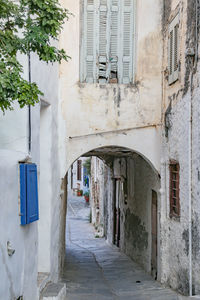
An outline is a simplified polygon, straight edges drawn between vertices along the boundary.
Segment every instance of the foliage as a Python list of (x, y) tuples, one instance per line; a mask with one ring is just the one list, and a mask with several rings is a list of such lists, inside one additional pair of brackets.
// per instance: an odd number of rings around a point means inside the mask
[(65, 20), (69, 18), (69, 13), (67, 10), (60, 7), (58, 0), (0, 0), (0, 108), (3, 112), (8, 109), (12, 109), (14, 101), (18, 101), (21, 108), (27, 105), (33, 105), (39, 101), (39, 97), (42, 93), (35, 83), (31, 83), (23, 78), (23, 68), (18, 59), (18, 54), (28, 55), (32, 52), (36, 53), (40, 60), (53, 63), (58, 62), (60, 63), (62, 59), (67, 60), (68, 57), (63, 49), (59, 49), (52, 45), (52, 42), (57, 40)]
[(83, 164), (84, 167), (86, 168), (87, 174), (88, 175), (90, 176), (91, 174), (91, 158), (88, 158)]

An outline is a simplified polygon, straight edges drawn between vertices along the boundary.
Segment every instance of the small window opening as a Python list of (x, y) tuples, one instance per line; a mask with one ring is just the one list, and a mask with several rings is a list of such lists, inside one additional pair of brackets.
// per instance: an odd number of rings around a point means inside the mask
[(179, 217), (180, 215), (180, 207), (179, 188), (179, 173), (180, 167), (178, 162), (174, 161), (170, 161), (170, 200), (170, 217), (174, 217), (172, 216)]
[(81, 172), (82, 168), (82, 162), (83, 161), (79, 160), (77, 162), (77, 180), (81, 181), (82, 176)]
[(107, 76), (106, 72), (107, 68), (107, 64), (106, 62), (103, 62), (99, 63), (99, 82), (102, 83), (107, 82)]

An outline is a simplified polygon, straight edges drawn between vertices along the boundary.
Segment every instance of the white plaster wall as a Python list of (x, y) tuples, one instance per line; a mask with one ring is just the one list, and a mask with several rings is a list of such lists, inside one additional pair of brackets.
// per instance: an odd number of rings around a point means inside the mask
[[(37, 222), (23, 227), (20, 225), (20, 221), (18, 199), (19, 190), (18, 177), (18, 161), (25, 159), (24, 153), (6, 150), (0, 150), (0, 161), (1, 159), (0, 170), (1, 177), (0, 184), (0, 189), (1, 193), (0, 202), (1, 207), (0, 224), (0, 276), (1, 280), (0, 289), (0, 299), (15, 299), (23, 294), (25, 300), (32, 299), (37, 299), (36, 290), (37, 292)], [(10, 241), (15, 251), (13, 256), (9, 257), (7, 253), (7, 241)]]
[(51, 137), (52, 124), (51, 120), (52, 116), (51, 111), (51, 106), (41, 106), (40, 113), (40, 184), (39, 203), (40, 219), (38, 223), (39, 236), (38, 261), (38, 272), (50, 272), (50, 268), (51, 237), (50, 233), (51, 223), (51, 212), (52, 190), (52, 181), (51, 162), (51, 158), (52, 141)]
[[(30, 161), (36, 163), (39, 170), (39, 151), (38, 147), (39, 139), (39, 104), (31, 109), (32, 146), (31, 153), (28, 153), (28, 108), (19, 109), (17, 102), (13, 111), (7, 111), (4, 116), (1, 112), (0, 121), (0, 174), (0, 189), (1, 193), (0, 200), (1, 204), (0, 221), (1, 226), (0, 241), (0, 266), (0, 276), (2, 284), (0, 286), (0, 298), (5, 299), (15, 299), (22, 295), (25, 299), (37, 299), (37, 255), (38, 239), (37, 222), (31, 224), (23, 227), (20, 225), (19, 206), (19, 178), (18, 167), (20, 161), (25, 161), (28, 157)], [(24, 67), (24, 78), (28, 79), (27, 56), (19, 56), (20, 61)], [(15, 250), (13, 257), (8, 256), (6, 247), (9, 240)]]
[[(40, 206), (41, 210), (40, 215), (41, 221), (39, 224), (39, 263), (38, 267), (40, 272), (50, 272), (50, 279), (53, 281), (57, 281), (60, 273), (63, 259), (64, 251), (61, 251), (63, 243), (62, 232), (65, 225), (65, 220), (62, 216), (63, 216), (62, 182), (67, 170), (65, 162), (65, 131), (65, 127), (62, 123), (62, 119), (59, 113), (59, 71), (58, 64), (51, 64), (41, 63), (36, 56), (32, 56), (34, 61), (32, 68), (32, 80), (37, 82), (44, 95), (42, 98), (50, 107), (43, 108), (43, 113), (41, 113), (41, 139), (40, 154), (42, 161), (41, 169), (40, 196)], [(47, 247), (45, 247), (45, 242), (47, 238)]]
[(19, 108), (18, 104), (14, 104), (14, 110), (12, 111), (6, 111), (4, 115), (1, 111), (0, 114), (0, 148), (3, 149), (13, 150), (22, 152), (27, 153), (28, 151), (28, 108), (26, 107), (22, 109)]
[[(5, 149), (17, 151), (27, 153), (28, 151), (28, 134), (29, 136), (28, 127), (28, 108), (26, 107), (20, 110), (18, 103), (14, 102), (13, 106), (14, 110), (8, 110), (4, 114), (0, 110), (0, 149)], [(23, 77), (28, 80), (28, 58), (23, 55), (18, 55), (18, 59), (24, 68), (24, 72)]]

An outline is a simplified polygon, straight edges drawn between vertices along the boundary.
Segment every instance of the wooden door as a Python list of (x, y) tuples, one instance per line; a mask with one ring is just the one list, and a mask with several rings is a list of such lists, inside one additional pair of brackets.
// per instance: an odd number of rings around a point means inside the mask
[(120, 211), (119, 202), (120, 184), (120, 180), (116, 180), (115, 178), (114, 187), (114, 194), (113, 217), (113, 242), (118, 248), (120, 245)]
[(151, 218), (152, 236), (152, 247), (151, 264), (151, 273), (154, 279), (156, 280), (157, 278), (157, 194), (156, 192), (152, 190), (152, 203)]

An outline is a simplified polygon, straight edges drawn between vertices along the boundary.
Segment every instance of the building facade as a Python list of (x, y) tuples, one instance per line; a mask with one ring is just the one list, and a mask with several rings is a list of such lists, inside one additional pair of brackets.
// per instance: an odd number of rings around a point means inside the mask
[(199, 1), (164, 1), (163, 24), (163, 37), (164, 41), (163, 64), (163, 123), (161, 182), (162, 189), (161, 191), (163, 207), (161, 217), (161, 229), (163, 250), (162, 251), (163, 281), (168, 283), (171, 287), (180, 291), (181, 293), (193, 295), (199, 295), (199, 257), (200, 253), (199, 240), (199, 181), (198, 177), (199, 167), (199, 124), (199, 109), (198, 98), (199, 90), (198, 86), (199, 76), (199, 62), (198, 64), (199, 50), (198, 40), (199, 32)]
[[(109, 243), (113, 243), (138, 263), (156, 279), (185, 295), (200, 295), (200, 279), (199, 196), (200, 167), (199, 162), (200, 137), (199, 126), (199, 49), (198, 44), (199, 22), (199, 0), (95, 0), (69, 1), (60, 0), (61, 5), (74, 14), (64, 26), (58, 44), (71, 56), (71, 60), (54, 66), (42, 64), (31, 54), (31, 70), (28, 69), (27, 58), (21, 57), (24, 66), (26, 79), (30, 70), (33, 79), (44, 93), (41, 103), (34, 108), (17, 109), (0, 116), (1, 197), (0, 228), (0, 279), (0, 299), (38, 299), (40, 291), (47, 282), (59, 280), (65, 253), (65, 234), (67, 191), (67, 171), (69, 176), (71, 166), (80, 157), (92, 156), (91, 199), (93, 223), (101, 228)], [(38, 170), (39, 221), (24, 226), (20, 225), (20, 217), (19, 205), (21, 201), (19, 167), (19, 163), (35, 163)], [(38, 273), (41, 284), (37, 285)]]

